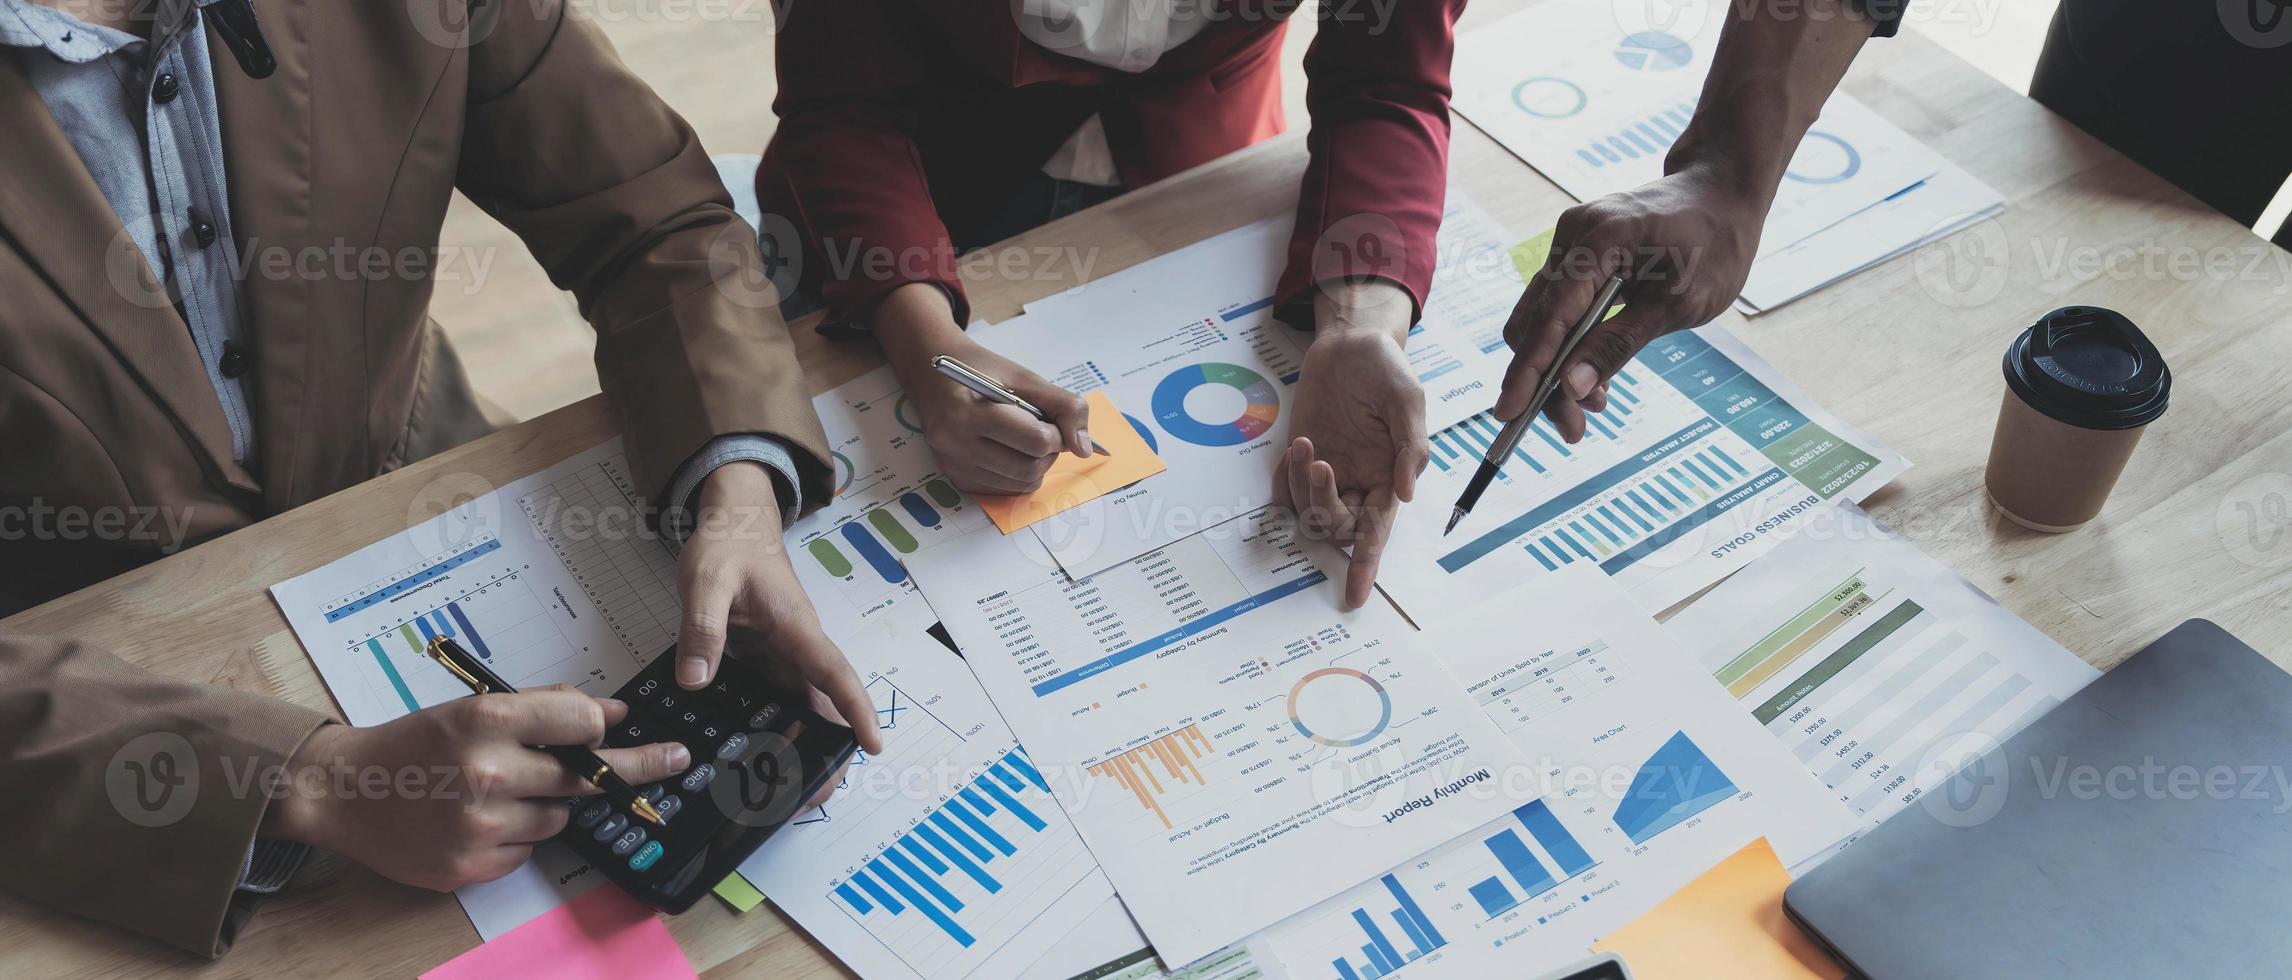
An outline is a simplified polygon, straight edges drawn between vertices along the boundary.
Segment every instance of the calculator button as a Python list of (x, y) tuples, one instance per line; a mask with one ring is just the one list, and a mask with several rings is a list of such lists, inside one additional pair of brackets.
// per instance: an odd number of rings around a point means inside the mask
[(627, 856), (648, 840), (648, 834), (642, 826), (630, 826), (612, 841), (611, 850), (617, 856)]
[(605, 842), (613, 839), (629, 828), (628, 818), (618, 813), (612, 813), (594, 827), (592, 831), (593, 839), (599, 842)]
[(781, 708), (777, 703), (768, 703), (752, 714), (749, 719), (747, 727), (753, 730), (765, 728), (780, 712)]
[(718, 772), (712, 764), (703, 763), (694, 767), (685, 774), (680, 783), (680, 788), (683, 792), (695, 794), (705, 789), (713, 780)]
[(718, 747), (716, 753), (716, 759), (724, 761), (729, 761), (738, 757), (748, 744), (747, 734), (735, 733), (724, 740)]
[(656, 864), (664, 852), (662, 844), (657, 841), (651, 841), (646, 843), (629, 858), (628, 865), (631, 870), (639, 872), (647, 871)]
[(576, 827), (583, 829), (592, 829), (611, 812), (611, 802), (605, 798), (599, 797), (588, 801), (587, 805), (580, 808), (575, 814), (572, 821)]
[(659, 783), (645, 785), (637, 790), (637, 795), (649, 804), (657, 804), (669, 794), (666, 787)]
[(680, 811), (683, 805), (681, 796), (669, 795), (654, 804), (655, 810), (664, 824)]

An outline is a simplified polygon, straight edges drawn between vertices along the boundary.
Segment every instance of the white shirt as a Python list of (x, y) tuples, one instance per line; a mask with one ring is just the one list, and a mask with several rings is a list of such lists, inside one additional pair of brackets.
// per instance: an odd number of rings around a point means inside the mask
[[(1024, 0), (1020, 21), (1021, 34), (1048, 50), (1127, 73), (1140, 73), (1153, 66), (1168, 51), (1194, 38), (1209, 24), (1204, 0)], [(1053, 178), (1101, 186), (1118, 186), (1120, 182), (1105, 136), (1102, 120), (1096, 114), (1078, 128), (1041, 169)]]

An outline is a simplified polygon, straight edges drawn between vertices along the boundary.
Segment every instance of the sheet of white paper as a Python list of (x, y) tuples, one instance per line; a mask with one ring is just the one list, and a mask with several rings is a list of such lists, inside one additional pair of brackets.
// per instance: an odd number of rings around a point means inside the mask
[(1540, 418), (1473, 511), (1448, 535), (1446, 503), (1457, 499), (1500, 426), (1486, 413), (1433, 435), (1433, 465), (1418, 482), (1418, 505), (1401, 509), (1380, 573), (1380, 585), (1417, 622), (1429, 625), (1511, 584), (1575, 564), (1592, 564), (1612, 575), (1649, 610), (1661, 610), (1709, 585), (1771, 548), (1774, 535), (1797, 515), (1829, 499), (1862, 499), (1905, 470), (1908, 462), (1824, 411), (1719, 325), (1667, 335), (1650, 344), (1612, 381), (1608, 409), (1592, 418), (1584, 441), (1566, 446)]
[[(1663, 157), (1694, 113), (1727, 5), (1721, 0), (1666, 5), (1672, 21), (1662, 25), (1629, 23), (1615, 6), (1594, 0), (1551, 0), (1462, 36), (1457, 43), (1455, 106), (1459, 112), (1580, 201), (1646, 184), (1663, 176)], [(1940, 157), (1843, 92), (1832, 96), (1798, 148), (1768, 215), (1761, 238), (1761, 255), (1794, 244), (1934, 174), (1946, 164)]]
[[(1104, 388), (1169, 467), (1169, 472), (1040, 522), (1031, 529), (1067, 572), (1084, 578), (1270, 502), (1273, 465), (1289, 436), (1288, 421), (1309, 335), (1273, 321), (1271, 303), (1291, 225), (1276, 218), (1221, 235), (1029, 306), (1025, 318), (980, 332), (981, 341), (1076, 393)], [(1470, 199), (1452, 191), (1441, 230), (1434, 286), (1406, 348), (1411, 369), (1426, 388), (1428, 427), (1451, 425), (1491, 404), (1510, 356), (1501, 329), (1524, 284), (1507, 253), (1508, 233)]]
[[(271, 589), (278, 604), (350, 723), (376, 725), (470, 693), (466, 687), (425, 655), (426, 641), (436, 634), (454, 635), (517, 688), (563, 683), (608, 696), (674, 640), (680, 616), (673, 559), (664, 542), (645, 529), (617, 438), (544, 471), (489, 490), (440, 516)], [(459, 896), (481, 934), (489, 939), (570, 898), (598, 881), (571, 852), (551, 846), (509, 878), (464, 889)], [(487, 488), (440, 486), (442, 490), (470, 492)]]
[(1995, 602), (1981, 590), (1855, 508), (1827, 506), (1805, 516), (1775, 549), (1674, 616), (1668, 626), (1749, 715), (1872, 827), (1897, 812), (1973, 758), (1997, 745), (2099, 675), (2098, 671)]
[(1070, 933), (1115, 894), (1023, 749), (1012, 736), (960, 658), (929, 636), (880, 621), (847, 634), (844, 648), (867, 683), (887, 745), (885, 755), (860, 757), (830, 801), (799, 816), (740, 867), (740, 873), (853, 971), (866, 978), (1009, 977), (1042, 955), (1045, 941)]
[(1275, 975), (1300, 978), (1339, 976), (1536, 976), (1583, 957), (1594, 939), (1634, 919), (1751, 840), (1765, 836), (1788, 861), (1824, 850), (1855, 829), (1856, 821), (1714, 686), (1695, 673), (1690, 655), (1610, 580), (1582, 565), (1544, 576), (1433, 625), (1425, 639), (1464, 681), (1481, 707), (1530, 758), (1522, 779), (1501, 788), (1511, 811), (1457, 839), (1446, 841), (1251, 939), (1251, 948)]
[(1337, 584), (1326, 573), (1344, 560), (1325, 546), (1297, 539), (1285, 514), (1268, 509), (1182, 541), (1085, 581), (1071, 581), (1029, 536), (974, 533), (910, 557), (910, 568), (998, 708), (1046, 775), (1142, 929), (1168, 962), (1190, 962), (1507, 809), (1500, 796), (1463, 792), (1510, 766), (1513, 749), (1387, 605), (1341, 613)]
[[(276, 599), (351, 723), (370, 726), (468, 692), (421, 652), (429, 635), (444, 631), (459, 636), (517, 687), (569, 682), (598, 695), (608, 695), (673, 642), (681, 615), (673, 556), (664, 542), (646, 530), (617, 438), (544, 471), (484, 493), (445, 514), (272, 589)], [(834, 500), (788, 529), (791, 560), (829, 635), (841, 639), (878, 623), (918, 636), (937, 621), (906, 575), (899, 558), (990, 521), (942, 477), (888, 368), (875, 371), (814, 399), (832, 450)], [(491, 938), (574, 896), (597, 880), (571, 852), (550, 845), (509, 878), (464, 889), (459, 896), (481, 934)]]
[[(1797, 243), (1761, 255), (1743, 289), (1742, 299), (1761, 311), (1774, 309), (1838, 280), (1949, 234), (2002, 210), (2003, 197), (1976, 177), (1953, 165), (1948, 165), (1919, 185)], [(1946, 288), (1973, 290), (1980, 282), (1946, 283)]]

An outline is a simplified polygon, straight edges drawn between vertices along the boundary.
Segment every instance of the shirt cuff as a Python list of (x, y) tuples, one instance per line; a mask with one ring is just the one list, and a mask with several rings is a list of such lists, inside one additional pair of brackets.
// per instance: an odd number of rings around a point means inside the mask
[(250, 844), (243, 863), (237, 888), (239, 892), (260, 895), (274, 894), (286, 885), (307, 857), (309, 846), (300, 843), (258, 838)]
[(772, 475), (776, 499), (780, 502), (783, 523), (793, 523), (802, 512), (801, 484), (791, 444), (775, 436), (756, 434), (733, 434), (714, 438), (677, 468), (664, 498), (659, 527), (673, 545), (680, 546), (692, 531), (692, 518), (697, 505), (696, 496), (701, 482), (718, 468), (729, 463), (748, 461), (762, 463)]

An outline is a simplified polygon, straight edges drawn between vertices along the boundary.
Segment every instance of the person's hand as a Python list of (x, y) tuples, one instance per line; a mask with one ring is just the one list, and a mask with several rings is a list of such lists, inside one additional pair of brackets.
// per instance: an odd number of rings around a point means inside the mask
[(860, 677), (836, 644), (827, 637), (789, 562), (783, 540), (781, 514), (769, 471), (755, 462), (734, 462), (720, 467), (702, 481), (694, 527), (679, 557), (679, 588), (684, 602), (675, 669), (681, 687), (700, 689), (712, 680), (729, 644), (740, 647), (746, 661), (758, 665), (788, 689), (808, 692), (813, 708), (823, 716), (850, 725), (863, 751), (878, 755), (883, 749), (875, 711)]
[[(264, 836), (307, 844), (345, 856), (395, 881), (443, 891), (504, 876), (527, 860), (536, 844), (558, 834), (571, 816), (565, 798), (598, 792), (533, 745), (600, 745), (609, 726), (627, 715), (627, 704), (562, 688), (460, 698), (372, 728), (329, 724), (314, 731), (288, 763), (282, 793), (265, 812)], [(690, 765), (689, 750), (673, 742), (598, 751), (599, 755), (635, 786), (670, 778)]]
[[(973, 341), (954, 322), (944, 293), (930, 284), (910, 284), (892, 292), (878, 305), (874, 329), (906, 394), (919, 413), (926, 440), (952, 484), (967, 492), (1004, 495), (1034, 491), (1061, 451), (1088, 458), (1093, 452), (1088, 431), (1088, 406), (1083, 399)], [(948, 354), (997, 380), (1052, 417), (1049, 425), (1019, 407), (994, 403), (930, 368), (933, 356)]]
[(1291, 443), (1275, 470), (1274, 502), (1298, 512), (1304, 531), (1353, 548), (1344, 593), (1345, 609), (1358, 608), (1368, 601), (1399, 504), (1414, 500), (1416, 478), (1429, 459), (1422, 388), (1410, 370), (1402, 347), (1413, 303), (1400, 288), (1382, 280), (1332, 285), (1316, 297), (1316, 334), (1306, 354), (1300, 384), (1291, 409)]
[(1625, 274), (1624, 308), (1584, 336), (1563, 370), (1560, 387), (1544, 408), (1562, 437), (1571, 444), (1583, 438), (1586, 414), (1605, 410), (1608, 380), (1651, 340), (1669, 332), (1702, 325), (1723, 312), (1744, 286), (1774, 189), (1734, 177), (1724, 165), (1690, 164), (1653, 183), (1569, 208), (1558, 220), (1551, 249), (1540, 272), (1529, 281), (1506, 326), (1505, 337), (1514, 354), (1494, 413), (1506, 422), (1534, 407), (1528, 404), (1559, 347), (1611, 274)]

